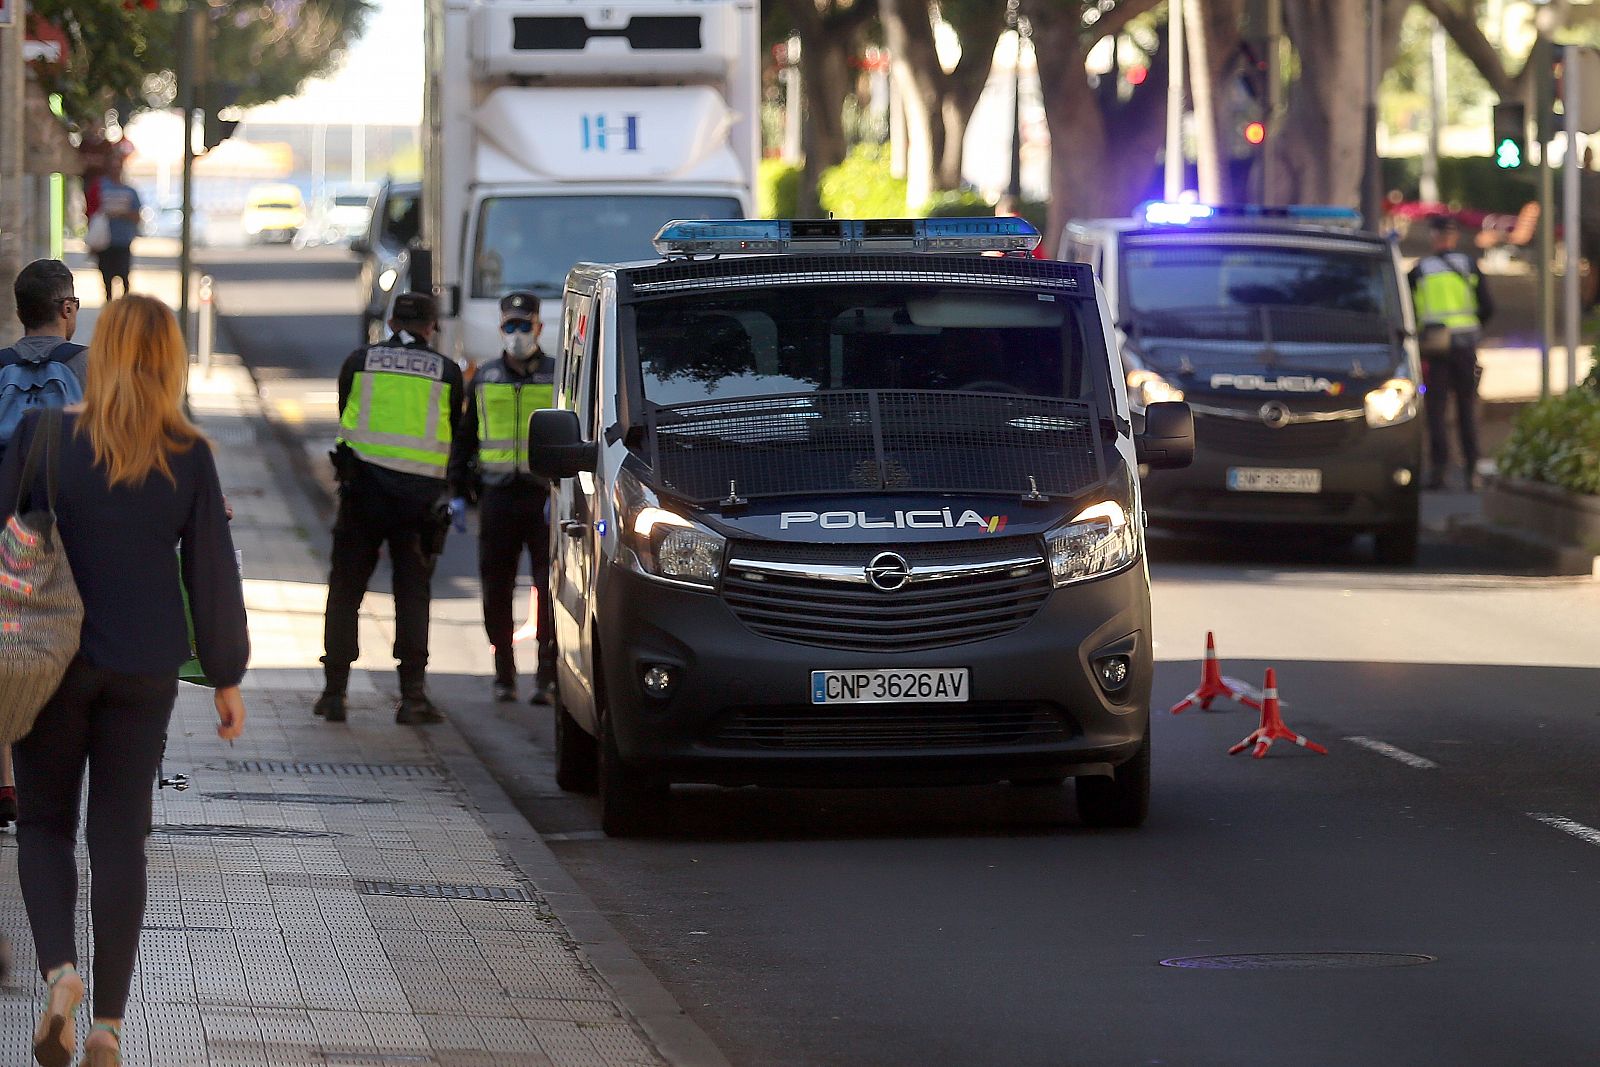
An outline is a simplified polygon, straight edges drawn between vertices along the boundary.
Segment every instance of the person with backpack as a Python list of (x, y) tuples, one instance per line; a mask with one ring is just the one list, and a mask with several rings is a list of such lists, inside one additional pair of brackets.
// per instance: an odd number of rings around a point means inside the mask
[[(18, 316), (26, 332), (15, 344), (0, 351), (0, 458), (2, 458), (24, 415), (33, 410), (76, 404), (83, 399), (87, 364), (87, 349), (70, 341), (76, 328), (80, 302), (74, 291), (74, 278), (69, 268), (59, 260), (43, 259), (27, 264), (19, 273), (13, 286)], [(9, 747), (0, 747), (0, 829), (16, 821), (19, 812)]]

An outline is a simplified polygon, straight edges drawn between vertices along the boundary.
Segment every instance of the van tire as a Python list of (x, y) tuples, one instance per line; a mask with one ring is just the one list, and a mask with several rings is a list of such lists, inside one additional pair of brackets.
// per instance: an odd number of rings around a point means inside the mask
[(1141, 745), (1133, 757), (1114, 768), (1112, 776), (1084, 776), (1075, 779), (1075, 790), (1080, 819), (1085, 826), (1097, 828), (1137, 828), (1145, 822), (1149, 812), (1151, 776), (1151, 745), (1148, 724)]
[(1414, 566), (1417, 560), (1419, 539), (1419, 520), (1414, 516), (1408, 520), (1376, 530), (1374, 537), (1374, 554), (1376, 562), (1382, 565), (1404, 567)]
[(624, 838), (655, 835), (663, 831), (667, 823), (667, 810), (670, 799), (670, 786), (651, 782), (637, 771), (628, 767), (620, 757), (608, 714), (602, 710), (598, 768), (598, 789), (600, 800), (602, 829), (610, 837)]
[(556, 780), (558, 787), (565, 791), (583, 794), (594, 794), (598, 784), (598, 748), (596, 739), (582, 728), (565, 708), (557, 686), (552, 690), (551, 700), (554, 722), (554, 737)]

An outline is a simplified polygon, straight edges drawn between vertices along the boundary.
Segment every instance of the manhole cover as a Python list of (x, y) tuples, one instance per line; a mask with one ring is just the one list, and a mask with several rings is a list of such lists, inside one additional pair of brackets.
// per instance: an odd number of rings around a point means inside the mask
[(226, 824), (166, 824), (153, 826), (151, 833), (166, 836), (240, 838), (288, 838), (297, 839), (326, 838), (337, 836), (332, 832), (285, 827)]
[(316, 762), (293, 762), (269, 760), (227, 761), (226, 768), (231, 771), (246, 773), (294, 775), (315, 775), (420, 778), (437, 778), (440, 773), (439, 768), (432, 765)]
[(1312, 952), (1308, 953), (1262, 953), (1184, 957), (1161, 960), (1161, 966), (1194, 969), (1245, 970), (1288, 970), (1343, 969), (1410, 966), (1434, 962), (1436, 958), (1425, 954), (1368, 952)]
[(320, 805), (348, 805), (391, 804), (395, 802), (385, 798), (367, 797), (350, 795), (302, 793), (246, 792), (229, 791), (204, 794), (207, 798), (243, 802)]
[(382, 881), (356, 880), (355, 885), (357, 894), (435, 899), (453, 899), (504, 902), (531, 902), (533, 898), (520, 887), (472, 885), (446, 885), (401, 883)]

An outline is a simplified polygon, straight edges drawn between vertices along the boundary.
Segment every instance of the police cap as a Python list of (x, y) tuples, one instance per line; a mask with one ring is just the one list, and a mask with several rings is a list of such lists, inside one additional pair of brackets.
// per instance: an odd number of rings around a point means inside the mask
[(415, 292), (406, 292), (395, 297), (393, 316), (396, 321), (416, 323), (431, 323), (437, 320), (436, 302), (430, 294)]
[(529, 291), (513, 291), (502, 297), (499, 304), (502, 317), (523, 317), (534, 319), (538, 318), (540, 303), (538, 296)]
[(1442, 212), (1430, 215), (1427, 220), (1430, 230), (1435, 233), (1445, 233), (1456, 232), (1460, 229), (1457, 220), (1451, 215)]

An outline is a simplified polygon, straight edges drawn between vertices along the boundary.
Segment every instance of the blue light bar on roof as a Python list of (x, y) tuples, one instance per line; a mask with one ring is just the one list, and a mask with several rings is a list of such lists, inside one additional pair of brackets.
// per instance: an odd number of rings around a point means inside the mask
[(1266, 222), (1300, 222), (1353, 227), (1361, 225), (1361, 214), (1354, 209), (1332, 205), (1296, 205), (1274, 206), (1252, 205), (1209, 205), (1192, 203), (1151, 201), (1141, 205), (1134, 216), (1151, 225), (1187, 225), (1212, 221), (1237, 220), (1256, 220)]
[(665, 257), (698, 255), (870, 251), (980, 252), (1030, 252), (1041, 242), (1039, 232), (1024, 219), (1013, 217), (978, 217), (968, 218), (851, 220), (712, 220), (668, 222), (652, 241), (657, 252)]

